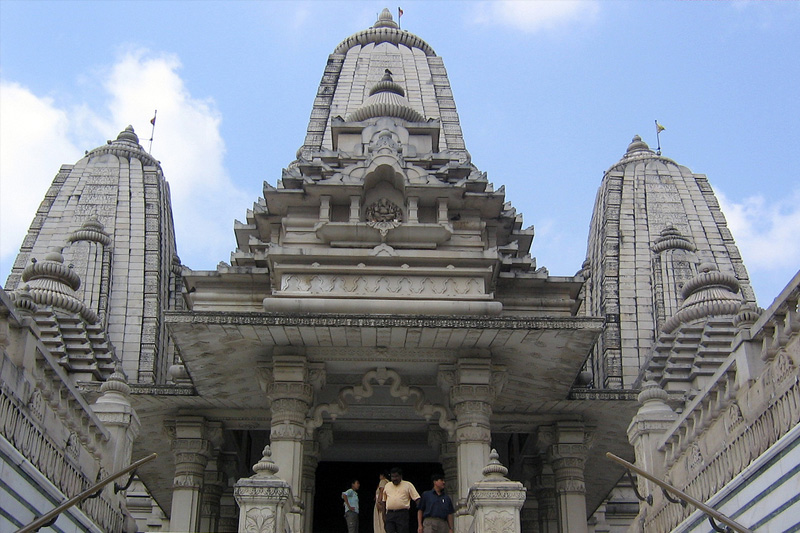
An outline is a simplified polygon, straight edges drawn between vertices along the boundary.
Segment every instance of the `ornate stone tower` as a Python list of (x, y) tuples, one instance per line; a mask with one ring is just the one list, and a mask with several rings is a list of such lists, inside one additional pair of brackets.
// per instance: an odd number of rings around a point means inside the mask
[(746, 270), (712, 189), (705, 175), (698, 174), (651, 150), (639, 136), (635, 136), (623, 157), (605, 173), (596, 200), (591, 224), (584, 273), (588, 280), (585, 289), (585, 312), (591, 316), (605, 316), (606, 324), (591, 361), (595, 386), (602, 388), (633, 388), (643, 366), (655, 344), (657, 333), (679, 309), (682, 301), (681, 291), (685, 283), (696, 275), (700, 263), (709, 263), (722, 273), (736, 278), (744, 301), (756, 301)]
[[(148, 383), (163, 382), (167, 369), (172, 363), (163, 317), (164, 309), (183, 308), (179, 299), (180, 267), (175, 245), (169, 189), (159, 164), (140, 146), (138, 138), (130, 125), (114, 140), (89, 152), (74, 165), (64, 165), (56, 176), (38, 210), (5, 286), (6, 290), (15, 290), (32, 275), (31, 288), (47, 289), (61, 282), (58, 290), (81, 304), (98, 325), (106, 331), (131, 382)], [(41, 267), (31, 267), (43, 260), (50, 261), (54, 266), (50, 275)]]

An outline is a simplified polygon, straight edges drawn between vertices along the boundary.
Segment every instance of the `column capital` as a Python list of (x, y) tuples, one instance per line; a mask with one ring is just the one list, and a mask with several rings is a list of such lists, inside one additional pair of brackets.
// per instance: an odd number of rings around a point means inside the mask
[(540, 449), (546, 449), (555, 444), (580, 444), (585, 445), (587, 449), (591, 447), (594, 441), (594, 433), (580, 421), (565, 420), (567, 421), (559, 421), (552, 425), (539, 427), (537, 433), (537, 438)]

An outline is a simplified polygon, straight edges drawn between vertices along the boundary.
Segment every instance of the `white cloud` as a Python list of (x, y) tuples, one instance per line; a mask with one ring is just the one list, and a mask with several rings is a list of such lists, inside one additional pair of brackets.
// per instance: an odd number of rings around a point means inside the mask
[[(140, 50), (126, 53), (111, 67), (97, 76), (96, 85), (103, 93), (101, 100), (108, 102), (104, 109), (94, 110), (84, 103), (69, 109), (59, 109), (50, 98), (36, 96), (30, 91), (14, 83), (2, 83), (0, 123), (2, 127), (2, 168), (2, 248), (0, 257), (4, 264), (13, 259), (32, 217), (48, 186), (61, 164), (73, 164), (85, 149), (93, 149), (97, 139), (113, 138), (128, 124), (133, 124), (143, 147), (148, 148), (154, 109), (159, 109), (152, 154), (158, 159), (163, 156), (163, 169), (171, 190), (178, 251), (184, 263), (193, 268), (212, 268), (220, 260), (227, 260), (235, 244), (233, 233), (233, 219), (241, 216), (252, 200), (234, 186), (224, 166), (225, 146), (220, 134), (221, 115), (212, 100), (193, 97), (179, 74), (180, 62), (174, 55), (157, 55)], [(88, 139), (95, 139), (92, 145), (84, 145)]]
[(108, 111), (116, 131), (134, 118), (139, 120), (140, 126), (134, 125), (143, 146), (148, 148), (151, 129), (149, 120), (158, 109), (152, 154), (159, 159), (163, 157), (162, 165), (171, 190), (178, 250), (184, 263), (193, 268), (211, 268), (220, 260), (228, 260), (230, 251), (236, 246), (233, 236), (233, 219), (242, 216), (252, 200), (234, 186), (224, 166), (225, 144), (220, 134), (221, 116), (213, 100), (193, 97), (178, 74), (180, 63), (177, 57), (170, 55), (152, 56), (143, 51), (135, 51), (127, 54), (114, 65), (104, 85), (109, 94)]
[(722, 193), (717, 190), (717, 195), (729, 226), (743, 257), (753, 283), (762, 303), (770, 304), (766, 298), (775, 297), (800, 266), (800, 240), (797, 235), (800, 228), (800, 188), (780, 200), (770, 203), (761, 195), (749, 197), (739, 203), (731, 201)]
[(592, 17), (599, 11), (599, 3), (593, 0), (538, 0), (534, 1), (518, 0), (500, 0), (496, 1), (480, 2), (475, 5), (473, 16), (476, 22), (483, 24), (495, 24), (509, 27), (531, 33), (543, 30), (552, 30), (564, 25), (582, 21)]
[(66, 112), (57, 108), (52, 99), (47, 97), (38, 97), (29, 90), (16, 83), (0, 81), (0, 171), (0, 258), (14, 258), (39, 205), (61, 164), (74, 162), (82, 152), (69, 140), (70, 120)]

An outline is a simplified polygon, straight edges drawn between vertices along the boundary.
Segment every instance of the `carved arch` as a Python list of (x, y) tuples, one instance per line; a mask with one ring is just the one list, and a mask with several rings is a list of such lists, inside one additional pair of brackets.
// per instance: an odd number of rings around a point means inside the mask
[(455, 421), (446, 407), (440, 404), (434, 404), (426, 400), (424, 392), (421, 388), (404, 385), (401, 376), (393, 370), (382, 368), (377, 368), (364, 373), (360, 385), (343, 387), (339, 392), (336, 402), (321, 404), (315, 407), (311, 415), (306, 421), (306, 430), (309, 434), (324, 423), (323, 417), (326, 412), (334, 421), (337, 416), (345, 414), (350, 406), (347, 398), (351, 397), (357, 401), (371, 397), (374, 393), (373, 381), (380, 386), (389, 383), (389, 392), (392, 397), (399, 398), (405, 403), (409, 398), (414, 398), (413, 410), (428, 421), (437, 414), (438, 418), (438, 425), (452, 436), (455, 431)]

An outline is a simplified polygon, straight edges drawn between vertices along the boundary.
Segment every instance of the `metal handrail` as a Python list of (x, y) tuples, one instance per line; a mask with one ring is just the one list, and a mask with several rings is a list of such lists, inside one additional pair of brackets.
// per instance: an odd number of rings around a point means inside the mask
[[(682, 501), (692, 505), (708, 516), (713, 526), (714, 524), (713, 520), (723, 523), (733, 530), (739, 533), (753, 533), (752, 531), (716, 510), (699, 501), (673, 486), (655, 477), (651, 474), (620, 458), (608, 451), (605, 455), (610, 459), (620, 464), (629, 470), (634, 472), (651, 481), (659, 486), (665, 491), (669, 491), (675, 495)], [(673, 501), (670, 497), (666, 499)]]
[(38, 531), (41, 528), (52, 524), (60, 514), (66, 510), (99, 492), (104, 486), (127, 473), (134, 471), (140, 466), (156, 458), (157, 454), (153, 453), (133, 463), (124, 469), (108, 477), (77, 495), (67, 500), (54, 509), (20, 529), (15, 533), (26, 533)]

